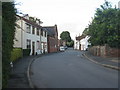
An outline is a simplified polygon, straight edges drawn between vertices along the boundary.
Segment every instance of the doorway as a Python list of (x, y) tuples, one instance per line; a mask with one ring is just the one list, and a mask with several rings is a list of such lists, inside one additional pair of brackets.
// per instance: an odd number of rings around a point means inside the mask
[(32, 42), (32, 55), (35, 55), (35, 42)]

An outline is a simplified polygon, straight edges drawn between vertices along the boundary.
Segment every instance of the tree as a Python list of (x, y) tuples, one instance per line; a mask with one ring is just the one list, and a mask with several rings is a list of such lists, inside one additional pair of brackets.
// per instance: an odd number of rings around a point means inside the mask
[(67, 31), (63, 31), (60, 35), (61, 40), (62, 40), (66, 41), (66, 45), (69, 47), (73, 47), (74, 43), (74, 42), (71, 38), (70, 33)]
[(69, 42), (67, 42), (67, 46), (69, 47), (73, 47), (74, 45), (74, 41), (72, 40)]
[(88, 35), (88, 33), (89, 29), (87, 28), (86, 27), (82, 33), (82, 35)]
[(2, 87), (5, 88), (7, 87), (7, 84), (10, 72), (10, 62), (11, 62), (10, 60), (11, 52), (13, 48), (13, 42), (15, 31), (16, 14), (16, 10), (14, 4), (14, 2), (3, 2), (2, 5)]
[[(119, 48), (120, 46), (119, 42), (120, 44), (119, 38), (120, 40), (120, 28), (118, 28), (119, 26), (120, 21), (119, 18), (120, 13), (120, 9), (112, 8), (111, 4), (109, 2), (105, 1), (105, 2), (102, 6), (101, 4), (101, 8), (97, 8), (94, 18), (90, 24), (88, 28), (87, 34), (91, 36), (90, 37), (89, 41), (91, 44), (92, 45), (101, 45), (108, 44), (109, 46)], [(86, 32), (86, 28), (84, 32), (85, 34)]]
[(60, 35), (61, 40), (65, 40), (66, 42), (70, 42), (71, 40), (70, 33), (67, 31), (63, 31)]

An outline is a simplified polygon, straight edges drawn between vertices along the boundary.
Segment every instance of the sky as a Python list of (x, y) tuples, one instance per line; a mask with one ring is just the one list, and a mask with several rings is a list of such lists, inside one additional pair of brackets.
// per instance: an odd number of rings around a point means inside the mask
[[(44, 23), (40, 25), (43, 26), (55, 26), (53, 25), (57, 24), (58, 30), (58, 38), (61, 38), (59, 37), (61, 33), (61, 32), (65, 31), (69, 31), (70, 33), (71, 38), (74, 40), (76, 36), (77, 36), (81, 35), (83, 31), (88, 25), (92, 20), (92, 16), (93, 18), (95, 13), (96, 8), (99, 8), (104, 2), (104, 0), (15, 0), (16, 4), (17, 4), (16, 7), (18, 11), (23, 13), (24, 14), (28, 14), (30, 16), (36, 17), (40, 19), (40, 20)], [(108, 0), (106, 1), (110, 1), (113, 7), (116, 5), (118, 8), (118, 3), (120, 0)]]

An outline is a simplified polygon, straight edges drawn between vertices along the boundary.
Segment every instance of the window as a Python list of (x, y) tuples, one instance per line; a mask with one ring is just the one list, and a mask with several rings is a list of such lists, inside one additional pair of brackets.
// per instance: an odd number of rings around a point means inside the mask
[(45, 37), (47, 37), (47, 32), (45, 30)]
[(41, 42), (37, 41), (37, 49), (40, 49), (40, 43)]
[(43, 30), (41, 28), (41, 34), (43, 37)]
[(31, 49), (31, 40), (28, 40), (27, 38), (27, 49)]
[(39, 28), (37, 28), (36, 33), (38, 36), (39, 34)]
[(35, 34), (35, 28), (36, 27), (32, 26), (32, 34)]
[(27, 33), (31, 33), (31, 24), (30, 26), (27, 22), (26, 25), (26, 31)]

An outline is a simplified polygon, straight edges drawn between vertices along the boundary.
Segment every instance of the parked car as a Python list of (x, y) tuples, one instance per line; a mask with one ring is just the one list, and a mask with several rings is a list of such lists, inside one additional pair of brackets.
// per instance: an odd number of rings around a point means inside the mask
[(60, 51), (65, 51), (65, 47), (64, 46), (60, 46)]
[(65, 46), (63, 47), (66, 49), (69, 47)]

